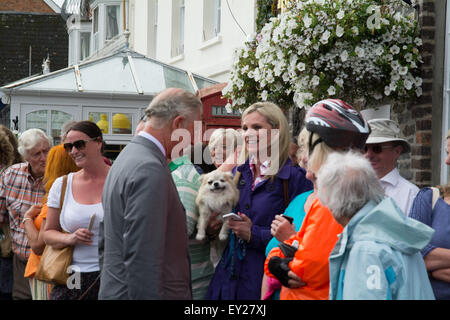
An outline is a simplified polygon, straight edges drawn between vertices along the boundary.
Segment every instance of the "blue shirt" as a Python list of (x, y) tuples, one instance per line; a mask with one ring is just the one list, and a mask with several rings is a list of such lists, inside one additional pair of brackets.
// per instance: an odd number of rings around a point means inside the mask
[[(424, 188), (420, 190), (415, 199), (409, 216), (433, 228), (435, 231), (431, 240), (427, 246), (421, 250), (422, 255), (425, 259), (429, 252), (436, 248), (441, 248), (450, 249), (450, 207), (441, 197), (437, 201), (433, 211), (431, 206), (432, 198), (432, 192), (430, 188)], [(450, 283), (434, 279), (430, 276), (430, 280), (436, 299), (450, 299)]]

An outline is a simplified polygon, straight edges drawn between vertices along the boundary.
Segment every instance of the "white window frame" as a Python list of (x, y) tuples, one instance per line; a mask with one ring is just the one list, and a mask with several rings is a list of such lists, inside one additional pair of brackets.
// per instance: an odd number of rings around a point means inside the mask
[(184, 54), (184, 34), (185, 12), (185, 0), (172, 0), (172, 28), (171, 51), (171, 57), (173, 58), (173, 62), (183, 58)]
[[(91, 54), (100, 51), (108, 42), (112, 41), (122, 34), (123, 34), (123, 10), (122, 1), (118, 0), (110, 1), (102, 0), (98, 0), (93, 2), (91, 6), (92, 10), (92, 21), (91, 50)], [(106, 37), (107, 11), (107, 6), (119, 6), (118, 25), (118, 34), (112, 38), (107, 40)], [(97, 33), (94, 32), (95, 22), (96, 24), (94, 11), (98, 9), (98, 16), (97, 20), (98, 25), (98, 29)]]
[(221, 14), (221, 0), (203, 0), (203, 19), (202, 40), (202, 44), (200, 49), (204, 49), (214, 44), (221, 42), (221, 23), (222, 19)]

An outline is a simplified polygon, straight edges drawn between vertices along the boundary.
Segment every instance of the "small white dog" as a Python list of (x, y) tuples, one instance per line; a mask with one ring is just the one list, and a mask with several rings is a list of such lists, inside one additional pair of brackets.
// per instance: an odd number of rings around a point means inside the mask
[[(219, 170), (216, 170), (201, 176), (202, 182), (196, 200), (196, 204), (199, 209), (199, 216), (196, 239), (201, 240), (205, 239), (206, 228), (212, 212), (220, 214), (216, 217), (222, 220), (222, 215), (229, 213), (237, 203), (239, 199), (239, 192), (233, 180), (233, 175), (228, 172), (223, 172)], [(228, 228), (226, 223), (223, 224), (219, 234), (219, 240), (225, 240), (228, 236)]]

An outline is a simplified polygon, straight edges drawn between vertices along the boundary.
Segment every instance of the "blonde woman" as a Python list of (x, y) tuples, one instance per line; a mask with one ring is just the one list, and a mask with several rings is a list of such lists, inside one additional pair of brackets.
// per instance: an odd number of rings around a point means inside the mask
[(242, 115), (241, 125), (244, 144), (240, 157), (240, 165), (233, 170), (240, 193), (240, 198), (236, 210), (242, 220), (238, 221), (230, 220), (226, 221), (231, 230), (228, 244), (224, 251), (208, 290), (207, 299), (236, 299), (259, 300), (260, 296), (266, 245), (271, 238), (270, 225), (276, 214), (282, 213), (291, 199), (299, 194), (311, 189), (313, 184), (305, 178), (305, 170), (297, 166), (293, 166), (288, 155), (290, 137), (287, 119), (280, 108), (275, 104), (267, 102), (254, 103), (244, 111)]

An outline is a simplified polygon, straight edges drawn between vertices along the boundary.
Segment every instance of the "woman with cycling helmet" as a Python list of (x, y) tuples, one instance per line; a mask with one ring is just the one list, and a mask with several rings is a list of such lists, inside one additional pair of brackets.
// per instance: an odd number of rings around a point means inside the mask
[[(265, 261), (265, 272), (267, 276), (277, 278), (283, 285), (280, 296), (280, 300), (327, 300), (329, 293), (329, 267), (328, 258), (338, 239), (338, 236), (344, 228), (336, 222), (328, 208), (322, 205), (314, 192), (307, 199), (304, 206), (306, 214), (299, 232), (272, 250)], [(370, 128), (359, 112), (343, 101), (336, 99), (328, 99), (316, 103), (308, 112), (305, 119), (306, 128), (308, 132), (307, 139), (308, 158), (307, 167), (307, 178), (313, 182), (316, 191), (316, 176), (320, 168), (325, 162), (330, 153), (350, 149), (362, 149), (370, 132)]]

